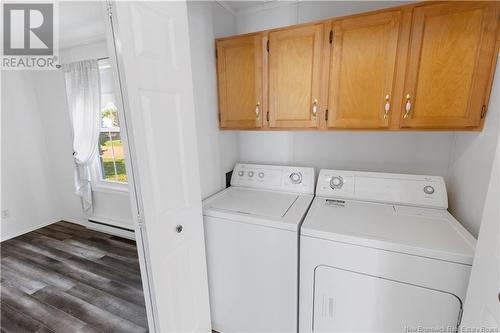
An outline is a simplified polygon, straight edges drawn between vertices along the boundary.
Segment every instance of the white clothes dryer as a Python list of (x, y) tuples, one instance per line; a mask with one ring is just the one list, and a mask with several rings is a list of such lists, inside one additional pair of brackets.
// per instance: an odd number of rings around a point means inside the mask
[(300, 247), (300, 332), (347, 332), (352, 331), (375, 332), (409, 332), (430, 329), (437, 331), (450, 331), (459, 325), (474, 252), (475, 240), (447, 210), (448, 204), (445, 184), (442, 177), (330, 170), (321, 170), (318, 178), (315, 198), (301, 228)]

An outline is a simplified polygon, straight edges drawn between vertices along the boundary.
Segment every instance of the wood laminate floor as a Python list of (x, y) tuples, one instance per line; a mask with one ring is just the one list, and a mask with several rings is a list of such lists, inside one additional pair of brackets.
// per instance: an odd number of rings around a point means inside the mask
[(146, 332), (148, 327), (136, 247), (133, 241), (90, 230), (78, 225), (65, 222), (59, 222), (1, 243), (1, 279), (0, 283), (1, 295), (1, 333), (44, 332)]

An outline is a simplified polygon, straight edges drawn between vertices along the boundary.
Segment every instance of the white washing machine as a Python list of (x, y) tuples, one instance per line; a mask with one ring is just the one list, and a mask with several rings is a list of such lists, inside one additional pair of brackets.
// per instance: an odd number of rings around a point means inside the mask
[(298, 251), (299, 229), (314, 195), (314, 168), (241, 164), (235, 166), (231, 180), (231, 186), (204, 201), (204, 218), (212, 328), (220, 332), (296, 332), (298, 319)]
[(447, 196), (444, 180), (440, 177), (328, 170), (321, 170), (318, 179), (315, 198), (301, 228), (300, 247), (300, 299), (299, 320), (300, 332), (343, 332), (352, 331), (375, 332), (413, 332), (419, 329), (428, 328), (438, 331), (450, 331), (459, 324), (474, 253), (475, 240), (447, 211)]

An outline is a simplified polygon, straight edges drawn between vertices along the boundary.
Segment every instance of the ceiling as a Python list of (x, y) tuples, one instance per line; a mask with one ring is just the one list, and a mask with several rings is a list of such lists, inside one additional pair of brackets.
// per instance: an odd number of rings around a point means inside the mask
[(59, 4), (59, 48), (67, 48), (94, 41), (105, 39), (105, 9), (102, 2), (96, 1), (61, 1)]
[[(104, 14), (105, 9), (101, 1), (59, 1), (59, 48), (62, 49), (73, 47), (87, 43), (105, 39), (105, 27), (104, 22), (105, 18)], [(224, 6), (236, 13), (247, 9), (264, 5), (273, 2), (277, 4), (278, 0), (241, 1), (235, 0), (219, 0)]]

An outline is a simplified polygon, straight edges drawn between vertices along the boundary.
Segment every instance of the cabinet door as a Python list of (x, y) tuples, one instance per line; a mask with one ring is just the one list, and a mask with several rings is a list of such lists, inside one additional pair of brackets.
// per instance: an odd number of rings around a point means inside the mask
[(229, 39), (220, 40), (216, 41), (217, 53), (218, 89), (219, 102), (220, 124), (220, 128), (254, 128), (262, 126), (263, 113), (262, 86), (262, 62), (263, 58), (262, 47), (262, 36), (258, 34), (256, 35), (242, 36)]
[(401, 127), (426, 128), (456, 128), (477, 127), (481, 124), (482, 111), (489, 88), (489, 76), (493, 65), (498, 11), (495, 6), (484, 3), (459, 3), (450, 3), (423, 5), (414, 9), (409, 50), (409, 54), (401, 118)]
[(330, 68), (328, 114), (327, 126), (339, 128), (385, 128), (389, 126), (392, 95), (394, 81), (400, 17), (400, 11), (394, 11), (348, 19), (335, 22), (334, 27), (333, 52), (331, 57)]
[(323, 37), (323, 24), (317, 24), (284, 30), (269, 32), (269, 127), (284, 127), (288, 128), (299, 127), (305, 128), (317, 127), (320, 107), (320, 91), (321, 57)]

